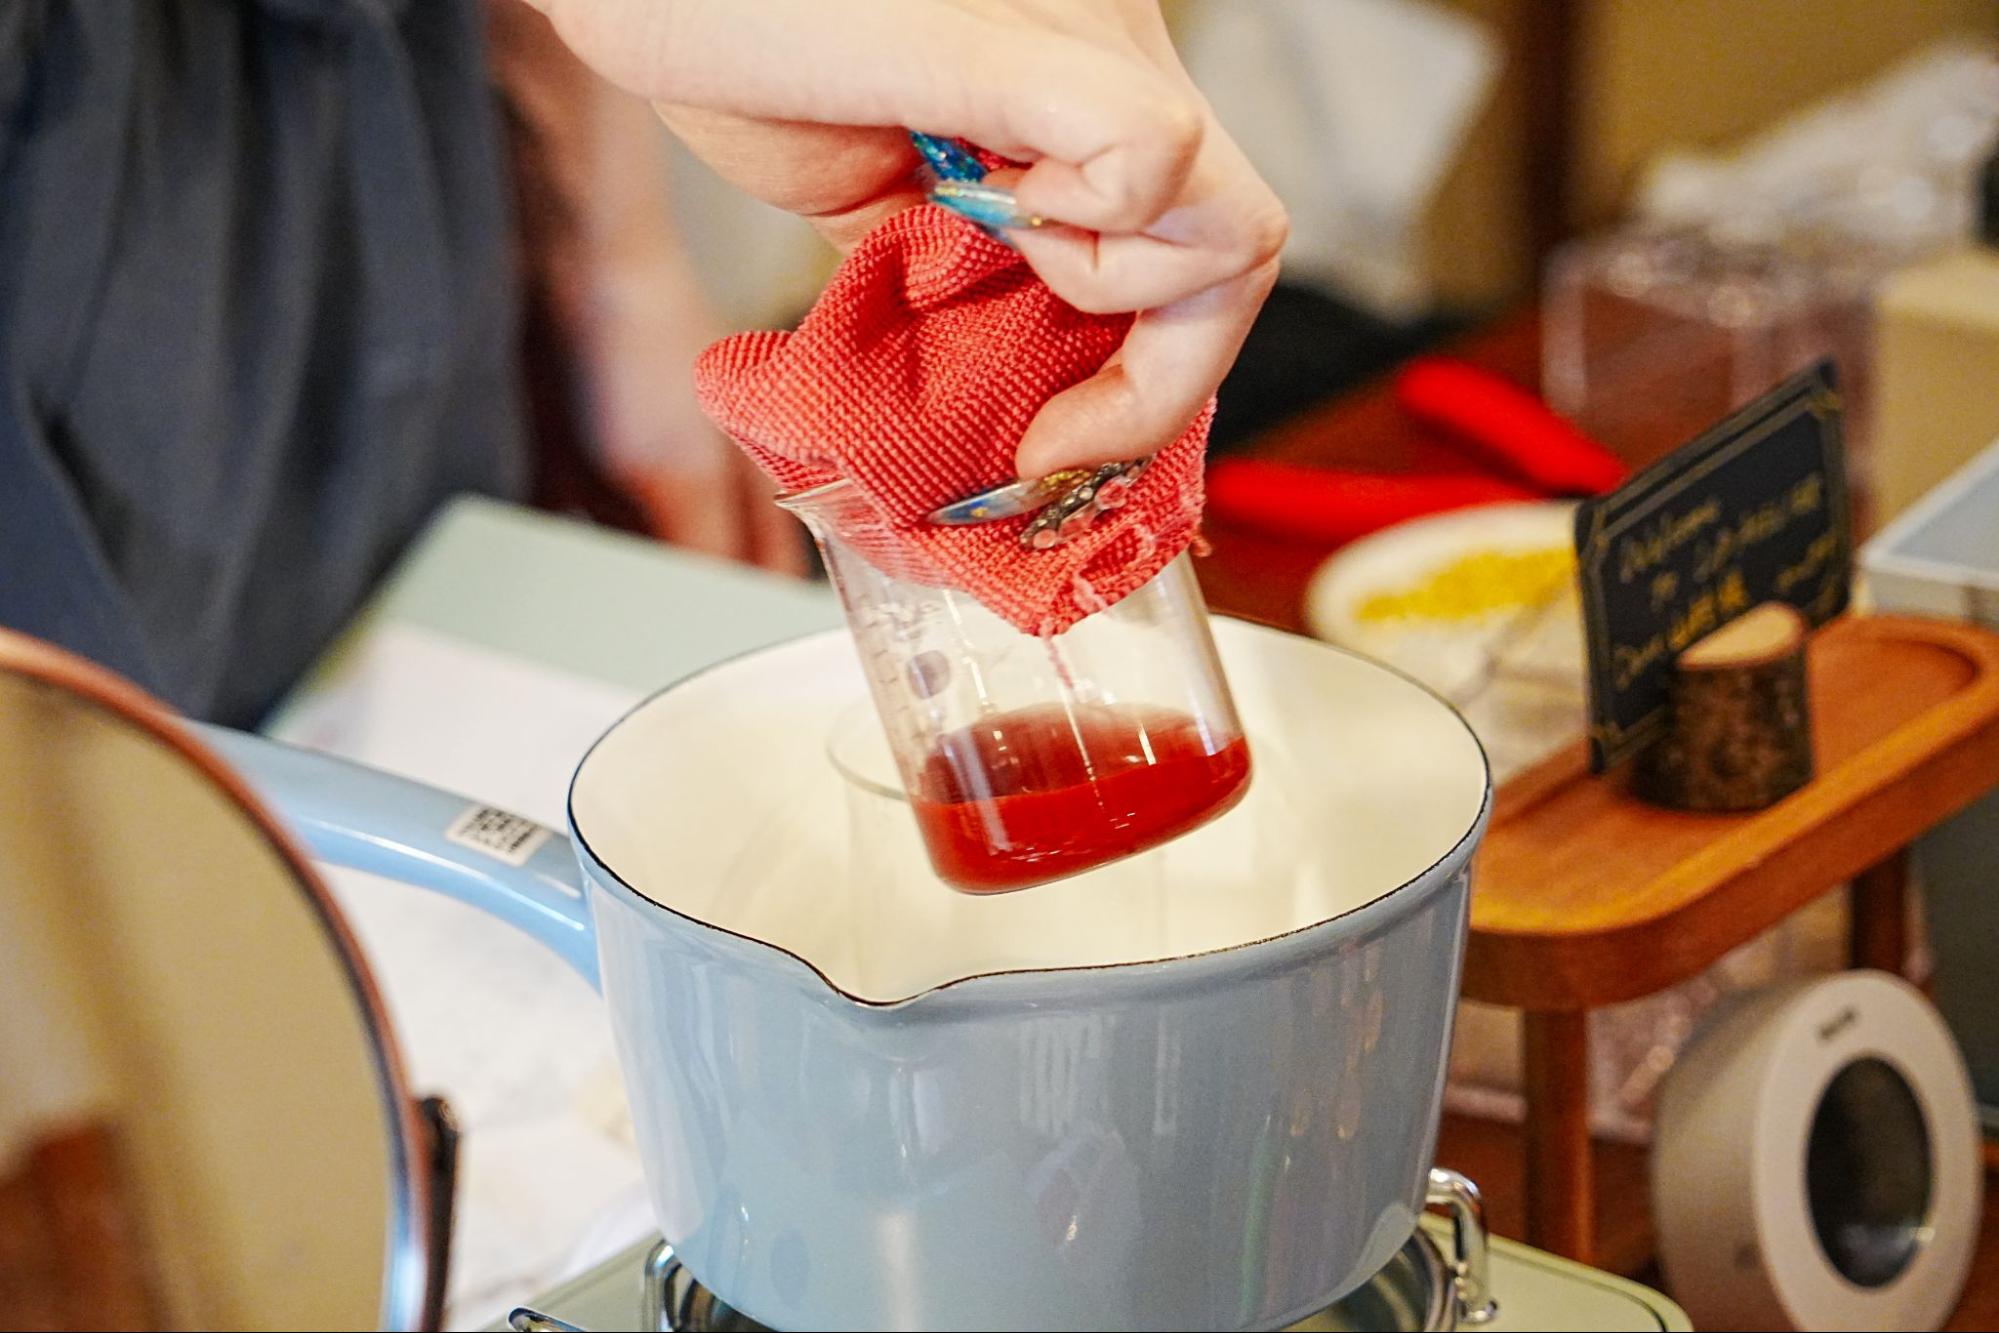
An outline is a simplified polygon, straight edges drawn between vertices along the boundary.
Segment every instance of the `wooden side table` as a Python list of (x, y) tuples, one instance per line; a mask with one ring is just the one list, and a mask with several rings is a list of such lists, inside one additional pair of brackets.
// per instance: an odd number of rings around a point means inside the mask
[(1476, 865), (1464, 986), (1466, 998), (1522, 1008), (1529, 1242), (1587, 1263), (1593, 1254), (1587, 1034), (1589, 1010), (1655, 993), (1689, 979), (1821, 894), (1853, 880), (1853, 963), (1899, 971), (1904, 963), (1907, 847), (1917, 837), (1999, 783), (1999, 635), (1955, 624), (1894, 617), (1847, 617), (1814, 635), (1810, 665), (1818, 775), (1809, 786), (1767, 810), (1743, 815), (1696, 815), (1657, 809), (1630, 796), (1624, 774), (1590, 777), (1581, 747), (1563, 751), (1505, 785)]
[[(1826, 891), (1852, 880), (1854, 962), (1899, 971), (1905, 952), (1906, 848), (1913, 839), (1999, 782), (1999, 638), (1962, 627), (1914, 620), (1850, 618), (1823, 629), (1811, 648), (1818, 779), (1771, 810), (1744, 816), (1701, 816), (1655, 810), (1628, 797), (1622, 779), (1590, 780), (1578, 745), (1506, 784), (1476, 873), (1464, 994), (1523, 1009), (1527, 1240), (1586, 1262), (1594, 1248), (1588, 1106), (1588, 1010), (1675, 985)], [(1430, 472), (1458, 465), (1448, 444), (1402, 413), (1385, 381), (1337, 399), (1259, 437), (1244, 453), (1297, 464)], [(1197, 564), (1210, 603), (1218, 610), (1302, 631), (1302, 590), (1328, 551), (1214, 525), (1212, 557)], [(1526, 308), (1448, 350), (1534, 389), (1539, 373), (1539, 319)], [(1680, 442), (1656, 439), (1631, 452), (1629, 461), (1643, 466)]]

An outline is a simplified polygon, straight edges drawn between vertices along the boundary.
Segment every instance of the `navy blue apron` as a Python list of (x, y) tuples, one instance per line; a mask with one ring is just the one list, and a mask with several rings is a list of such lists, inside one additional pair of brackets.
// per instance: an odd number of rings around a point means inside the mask
[(476, 0), (7, 0), (0, 4), (0, 622), (93, 656), (196, 715), (250, 723), (298, 676), (442, 499), (458, 491), (517, 494), (526, 472), (518, 402), (511, 216), (496, 96), (488, 77)]

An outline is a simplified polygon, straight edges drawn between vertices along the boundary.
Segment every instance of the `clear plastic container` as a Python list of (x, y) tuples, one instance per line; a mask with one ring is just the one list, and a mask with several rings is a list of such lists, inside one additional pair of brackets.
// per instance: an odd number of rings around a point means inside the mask
[(1544, 294), (1544, 389), (1550, 405), (1607, 447), (1627, 455), (1654, 456), (1688, 442), (1738, 408), (1823, 355), (1837, 360), (1844, 390), (1864, 349), (1845, 293), (1830, 293), (1818, 272), (1777, 245), (1733, 238), (1724, 241), (1702, 228), (1619, 232), (1578, 242), (1557, 253), (1549, 265)]
[(1872, 490), (1874, 298), (1880, 283), (1898, 267), (1936, 248), (1931, 231), (1913, 231), (1906, 237), (1862, 233), (1861, 223), (1828, 207), (1806, 211), (1796, 216), (1738, 219), (1730, 225), (1636, 228), (1574, 242), (1551, 258), (1544, 286), (1543, 385), (1549, 404), (1600, 442), (1627, 456), (1654, 457), (1688, 442), (1735, 410), (1822, 357), (1834, 361), (1844, 407), (1843, 434), (1849, 484), (1863, 506)]
[(892, 549), (886, 524), (862, 494), (844, 481), (781, 498), (811, 529), (844, 608), (908, 802), (938, 877), (965, 893), (1004, 892), (1068, 876), (1147, 849), (1200, 826), (1233, 806), (1247, 789), (1251, 761), (1189, 560), (1183, 553), (1141, 588), (1061, 634), (1044, 638), (1020, 632), (965, 593), (920, 569), (885, 570), (862, 554)]

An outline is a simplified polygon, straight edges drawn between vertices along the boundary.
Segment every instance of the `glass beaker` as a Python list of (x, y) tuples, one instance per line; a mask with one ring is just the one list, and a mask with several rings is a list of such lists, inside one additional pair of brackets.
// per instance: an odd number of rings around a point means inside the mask
[[(811, 529), (844, 610), (895, 765), (933, 867), (953, 888), (972, 893), (1004, 892), (1069, 876), (1161, 844), (1232, 808), (1246, 789), (1250, 772), (1248, 748), (1216, 653), (1204, 604), (1185, 553), (1145, 585), (1058, 635), (1042, 638), (1016, 630), (967, 594), (914, 567), (879, 512), (850, 482), (838, 481), (779, 499)], [(862, 553), (891, 551), (897, 567), (892, 573)]]

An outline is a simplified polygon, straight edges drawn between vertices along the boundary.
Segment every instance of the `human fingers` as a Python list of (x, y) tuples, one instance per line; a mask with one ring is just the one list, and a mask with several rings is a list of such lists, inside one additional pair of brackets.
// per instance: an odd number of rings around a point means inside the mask
[(1017, 450), (1018, 475), (1035, 478), (1066, 468), (1148, 456), (1178, 438), (1216, 390), (1229, 369), (1278, 273), (1273, 261), (1174, 304), (1139, 313), (1122, 347), (1098, 373), (1049, 400), (1030, 424)]
[(933, 0), (878, 0), (831, 5), (821, 0), (534, 0), (576, 52), (614, 82), (661, 102), (755, 120), (843, 126), (902, 126), (967, 139), (1035, 161), (1022, 184), (1044, 216), (1098, 230), (1139, 230), (1177, 197), (1198, 152), (1205, 122), (1196, 98), (1156, 66), (1124, 28), (1152, 5), (1042, 6)]

